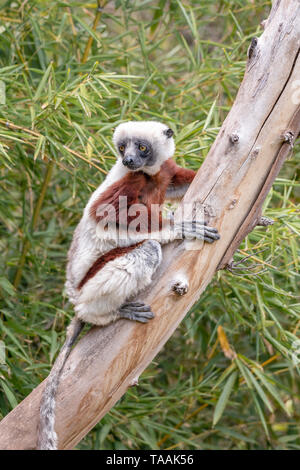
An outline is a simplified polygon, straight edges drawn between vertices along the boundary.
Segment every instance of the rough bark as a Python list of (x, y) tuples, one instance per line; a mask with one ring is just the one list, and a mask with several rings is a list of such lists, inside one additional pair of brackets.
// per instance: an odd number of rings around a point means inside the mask
[[(85, 335), (74, 349), (64, 371), (58, 393), (57, 418), (56, 426), (60, 449), (72, 449), (116, 402), (137, 379), (141, 373), (160, 350), (188, 311), (207, 286), (217, 269), (226, 266), (242, 240), (255, 226), (260, 219), (262, 203), (300, 131), (299, 81), (300, 77), (300, 4), (298, 0), (275, 0), (262, 36), (251, 41), (245, 75), (234, 104), (223, 125), (213, 146), (198, 173), (185, 198), (185, 202), (201, 201), (211, 225), (216, 226), (221, 234), (221, 240), (212, 245), (199, 245), (196, 251), (193, 242), (175, 243), (165, 248), (163, 264), (155, 283), (144, 299), (151, 305), (156, 317), (147, 326), (122, 320), (103, 328), (94, 328)], [(39, 404), (44, 382), (0, 422), (0, 449), (35, 449)], [(189, 291), (183, 296), (178, 298), (170, 289), (172, 280), (178, 271), (185, 273), (189, 281)]]

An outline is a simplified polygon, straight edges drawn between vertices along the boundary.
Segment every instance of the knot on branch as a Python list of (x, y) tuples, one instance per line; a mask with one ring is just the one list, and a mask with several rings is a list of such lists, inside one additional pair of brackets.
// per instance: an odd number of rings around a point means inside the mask
[(134, 377), (131, 381), (129, 385), (131, 387), (138, 386), (139, 384), (139, 376), (135, 376), (137, 377)]
[(284, 142), (288, 143), (292, 148), (294, 144), (294, 138), (295, 136), (293, 132), (291, 131), (286, 131), (283, 135), (282, 137)]
[(258, 220), (256, 225), (259, 226), (266, 226), (273, 225), (275, 221), (273, 219), (263, 216), (261, 216)]
[(184, 275), (180, 274), (178, 274), (176, 279), (174, 279), (171, 286), (171, 290), (176, 294), (179, 296), (183, 296), (184, 295), (188, 292), (189, 286), (189, 285), (188, 281)]
[(262, 147), (258, 146), (254, 148), (250, 155), (250, 159), (253, 160), (255, 160), (259, 153), (261, 148)]
[(251, 40), (251, 42), (247, 52), (247, 54), (249, 61), (255, 54), (256, 56), (256, 50), (258, 42), (258, 38), (257, 37), (253, 37)]
[(232, 133), (229, 138), (230, 142), (233, 144), (237, 144), (239, 141), (239, 135), (236, 133)]

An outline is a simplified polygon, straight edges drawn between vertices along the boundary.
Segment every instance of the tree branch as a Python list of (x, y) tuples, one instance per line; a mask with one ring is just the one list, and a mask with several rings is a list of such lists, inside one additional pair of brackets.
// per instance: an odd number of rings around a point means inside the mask
[[(165, 248), (163, 264), (155, 283), (144, 297), (155, 313), (155, 319), (145, 325), (122, 320), (103, 328), (92, 328), (81, 340), (72, 352), (63, 374), (58, 392), (57, 416), (56, 427), (58, 433), (60, 449), (70, 449), (74, 447), (126, 391), (129, 386), (136, 383), (138, 377), (164, 345), (185, 315), (209, 283), (217, 269), (226, 265), (244, 237), (254, 228), (261, 216), (262, 203), (300, 131), (300, 112), (299, 99), (296, 94), (295, 83), (299, 80), (300, 62), (299, 52), (300, 40), (300, 5), (298, 0), (281, 0), (274, 3), (262, 36), (251, 42), (245, 75), (234, 104), (223, 125), (214, 144), (199, 171), (183, 202), (201, 202), (211, 224), (219, 229), (222, 239), (213, 245), (203, 245), (194, 251), (196, 242), (173, 243)], [(26, 449), (35, 448), (39, 404), (44, 382), (0, 422), (0, 449)], [(171, 291), (171, 282), (178, 271), (184, 272), (189, 282), (189, 290), (184, 296), (178, 297)]]

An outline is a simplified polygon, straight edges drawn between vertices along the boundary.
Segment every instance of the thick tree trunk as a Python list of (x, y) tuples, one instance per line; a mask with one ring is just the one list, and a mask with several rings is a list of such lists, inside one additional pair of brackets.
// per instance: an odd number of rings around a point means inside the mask
[[(58, 433), (60, 449), (72, 449), (116, 402), (137, 379), (141, 373), (160, 350), (188, 311), (209, 283), (217, 269), (226, 265), (244, 237), (254, 228), (260, 218), (262, 204), (282, 164), (300, 131), (300, 0), (275, 0), (262, 37), (252, 40), (245, 75), (234, 104), (222, 127), (216, 140), (188, 192), (184, 202), (201, 202), (210, 224), (217, 227), (221, 235), (221, 240), (212, 245), (207, 244), (195, 247), (194, 242), (175, 243), (165, 248), (163, 264), (158, 278), (145, 299), (155, 313), (155, 319), (145, 325), (123, 320), (104, 328), (94, 328), (87, 333), (74, 349), (66, 365), (59, 388), (58, 395), (56, 428)], [(39, 404), (44, 383), (42, 383), (0, 423), (0, 449), (35, 449)], [(179, 271), (184, 273), (189, 281), (189, 290), (184, 296), (178, 297), (170, 290), (171, 282)]]

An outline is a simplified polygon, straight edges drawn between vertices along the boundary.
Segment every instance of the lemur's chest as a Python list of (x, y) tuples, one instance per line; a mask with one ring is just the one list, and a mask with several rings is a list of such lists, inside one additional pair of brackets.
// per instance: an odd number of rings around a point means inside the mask
[(156, 175), (149, 175), (141, 171), (135, 172), (130, 172), (118, 181), (112, 184), (94, 200), (89, 209), (89, 215), (98, 223), (103, 217), (100, 213), (100, 209), (110, 205), (115, 209), (118, 221), (120, 197), (127, 199), (127, 210), (131, 205), (140, 204), (146, 205), (149, 214), (155, 205), (160, 205), (164, 203), (167, 189), (171, 182), (174, 175), (174, 164), (168, 160), (161, 165), (161, 169)]
[(153, 204), (161, 204), (164, 202), (166, 190), (166, 187), (162, 187), (162, 186), (157, 184), (155, 183), (157, 182), (152, 179), (150, 181), (146, 183), (146, 185), (142, 188), (138, 198), (140, 203), (145, 205), (149, 207)]
[(140, 191), (138, 197), (139, 202), (149, 207), (153, 204), (161, 204), (164, 202), (167, 188), (169, 186), (171, 179), (171, 174), (165, 171), (161, 170), (158, 174), (152, 176), (150, 175), (143, 175), (144, 180)]

